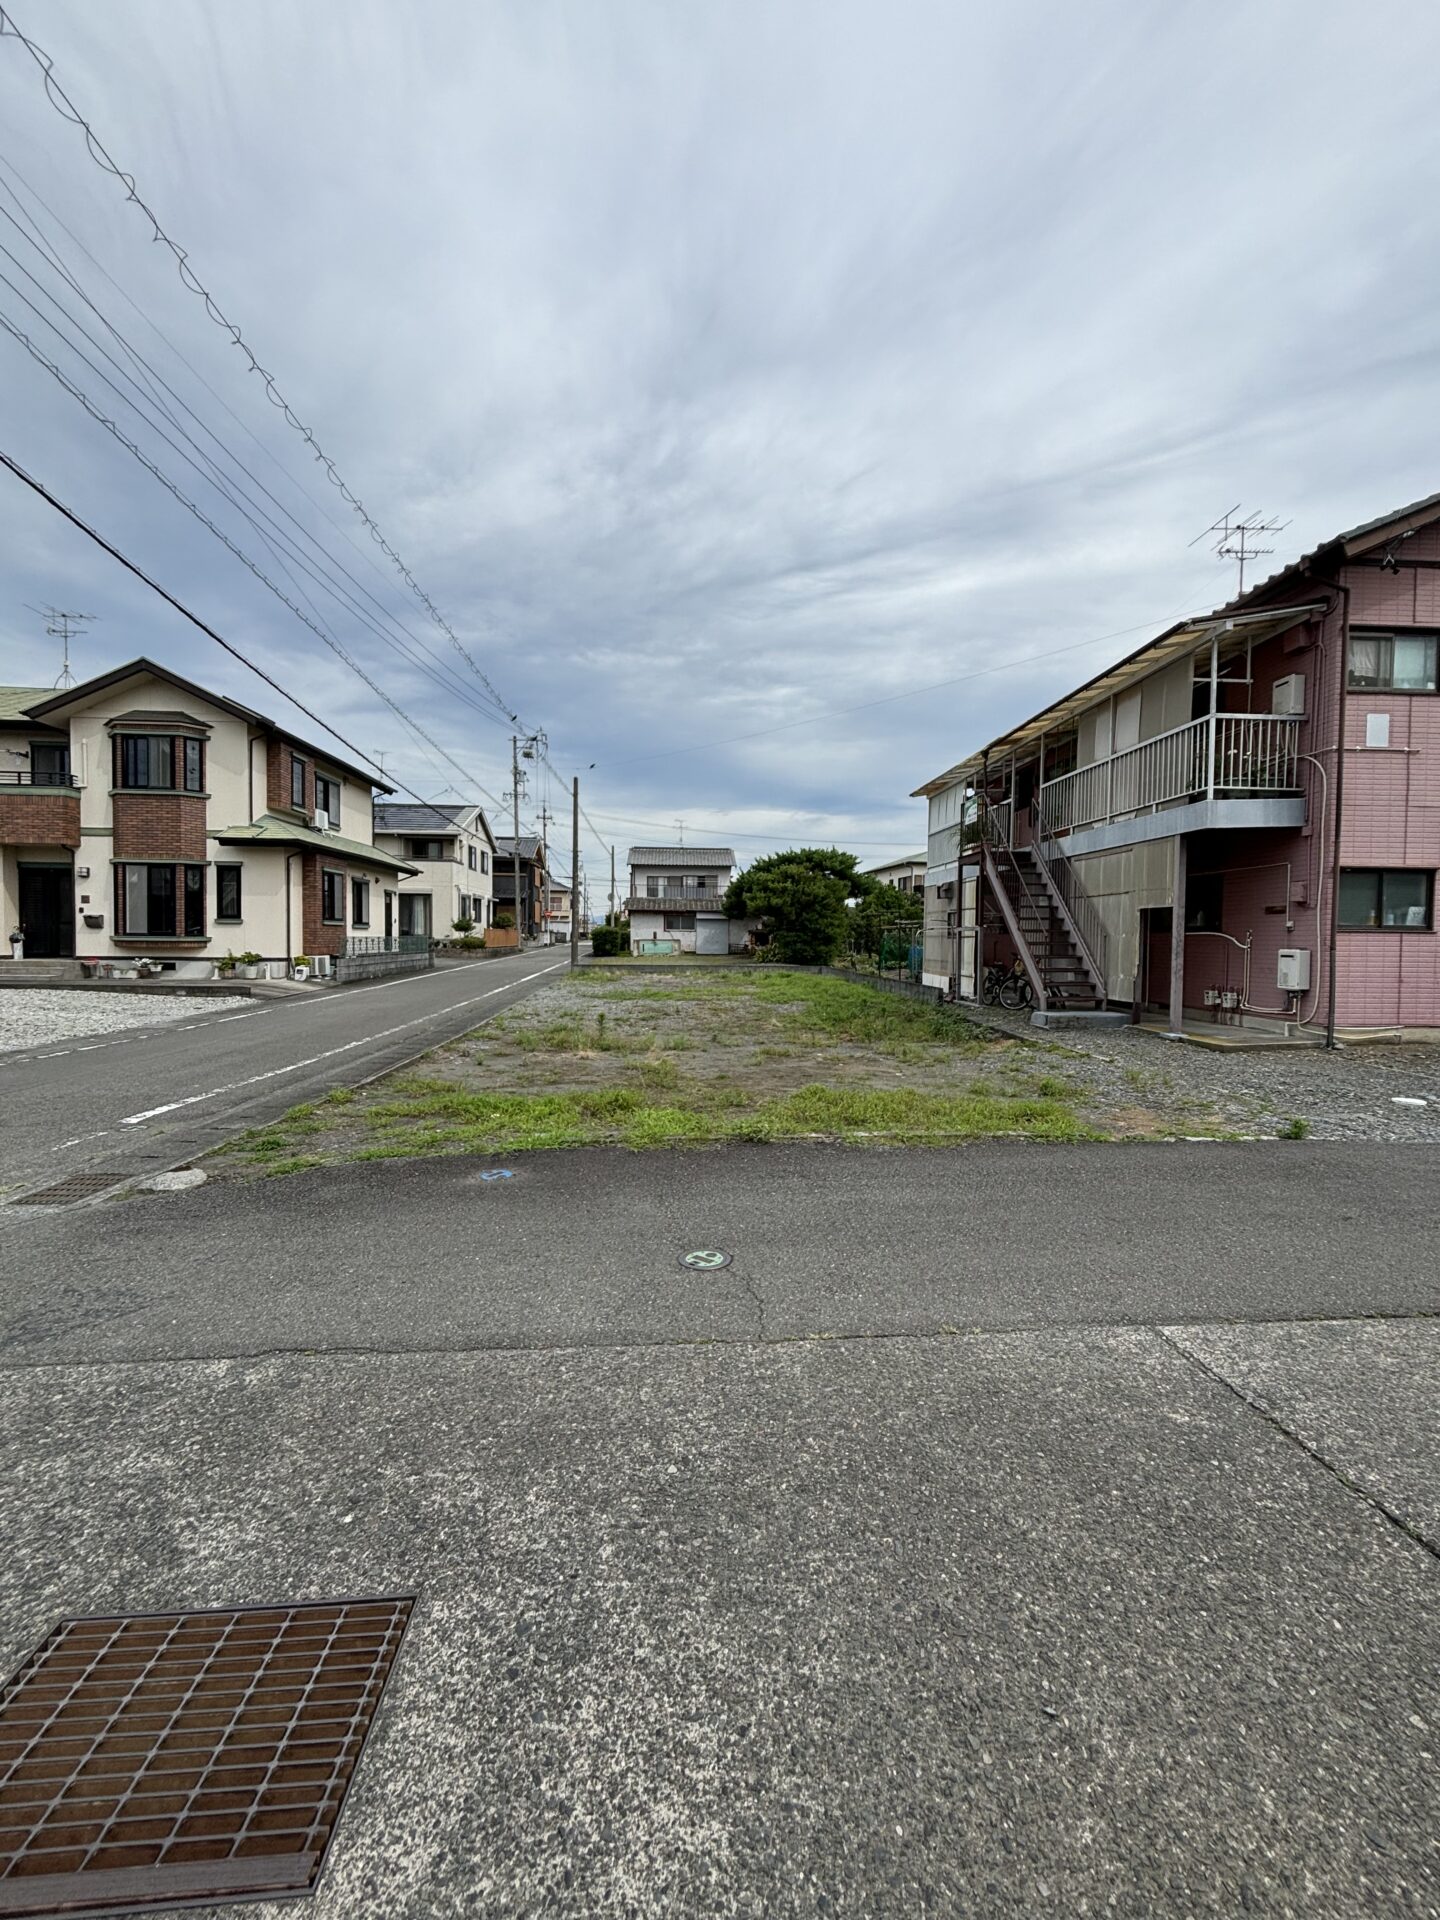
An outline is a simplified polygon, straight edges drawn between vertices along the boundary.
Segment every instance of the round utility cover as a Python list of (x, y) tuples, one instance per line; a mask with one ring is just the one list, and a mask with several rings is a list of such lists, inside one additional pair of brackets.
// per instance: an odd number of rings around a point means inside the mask
[(712, 1270), (722, 1268), (731, 1264), (732, 1255), (718, 1250), (697, 1250), (683, 1254), (679, 1259), (679, 1265), (689, 1270)]

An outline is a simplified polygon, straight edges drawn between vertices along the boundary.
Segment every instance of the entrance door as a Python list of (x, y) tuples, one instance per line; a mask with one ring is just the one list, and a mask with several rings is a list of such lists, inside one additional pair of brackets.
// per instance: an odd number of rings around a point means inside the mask
[(24, 940), (24, 952), (27, 958), (72, 958), (75, 952), (75, 910), (73, 873), (69, 866), (21, 865), (19, 869), (19, 911)]

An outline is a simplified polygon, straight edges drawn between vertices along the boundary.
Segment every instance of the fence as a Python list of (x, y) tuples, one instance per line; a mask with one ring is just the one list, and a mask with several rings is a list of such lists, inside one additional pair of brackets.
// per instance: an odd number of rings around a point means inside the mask
[(431, 970), (435, 964), (430, 939), (423, 935), (401, 935), (397, 936), (349, 936), (345, 941), (341, 953), (335, 957), (334, 977), (340, 984), (390, 975)]

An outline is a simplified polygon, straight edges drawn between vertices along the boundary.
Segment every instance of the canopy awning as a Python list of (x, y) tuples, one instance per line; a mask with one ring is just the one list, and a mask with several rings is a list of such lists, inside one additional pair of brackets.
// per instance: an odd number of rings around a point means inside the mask
[(1271, 638), (1324, 609), (1329, 602), (1316, 602), (1225, 617), (1208, 616), (1181, 623), (946, 771), (913, 791), (912, 797), (925, 797), (973, 777), (986, 760), (1004, 759), (1038, 743), (1042, 735), (1059, 732), (1101, 701), (1131, 687), (1177, 659), (1209, 645), (1213, 637), (1229, 652), (1239, 643), (1254, 644)]

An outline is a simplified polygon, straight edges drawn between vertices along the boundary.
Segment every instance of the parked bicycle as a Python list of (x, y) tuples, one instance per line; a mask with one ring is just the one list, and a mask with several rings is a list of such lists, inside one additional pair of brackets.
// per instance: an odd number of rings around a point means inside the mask
[(1010, 1010), (1018, 1010), (1033, 1005), (1033, 989), (1022, 962), (1018, 959), (1009, 967), (994, 963), (985, 969), (981, 985), (981, 1001), (986, 1004), (998, 1004)]

